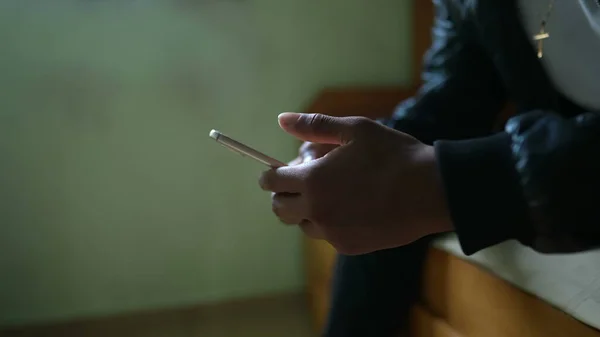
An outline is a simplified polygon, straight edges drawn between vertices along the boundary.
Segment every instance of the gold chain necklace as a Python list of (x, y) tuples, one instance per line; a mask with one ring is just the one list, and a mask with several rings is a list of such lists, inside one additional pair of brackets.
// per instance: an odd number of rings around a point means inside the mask
[(540, 60), (543, 56), (543, 46), (544, 40), (548, 39), (550, 36), (546, 29), (546, 25), (548, 21), (553, 10), (555, 0), (551, 0), (548, 7), (546, 14), (542, 20), (540, 25), (540, 29), (539, 33), (533, 36), (533, 40), (537, 42), (537, 56)]

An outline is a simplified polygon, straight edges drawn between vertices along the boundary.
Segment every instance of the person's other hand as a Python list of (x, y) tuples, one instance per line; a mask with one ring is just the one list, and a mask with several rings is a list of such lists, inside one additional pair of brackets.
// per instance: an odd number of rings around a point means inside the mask
[(324, 144), (309, 142), (305, 142), (300, 146), (298, 156), (287, 165), (293, 166), (317, 159), (322, 157), (338, 146), (337, 144)]
[(261, 188), (273, 192), (272, 209), (283, 222), (289, 224), (298, 224), (307, 235), (327, 240), (342, 254), (360, 254), (407, 244), (429, 234), (452, 230), (445, 201), (441, 191), (433, 148), (422, 143), (410, 136), (378, 124), (368, 119), (360, 117), (337, 118), (318, 114), (297, 114), (287, 113), (280, 116), (280, 125), (287, 132), (306, 142), (338, 146), (322, 157), (292, 166), (282, 167), (264, 172), (260, 180)]

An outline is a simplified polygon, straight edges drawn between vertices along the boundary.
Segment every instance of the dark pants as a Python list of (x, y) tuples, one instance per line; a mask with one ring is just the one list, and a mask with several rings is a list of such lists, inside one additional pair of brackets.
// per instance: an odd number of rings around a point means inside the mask
[(418, 296), (422, 270), (430, 238), (425, 238), (406, 246), (358, 256), (338, 256), (333, 282), (332, 302), (324, 337), (396, 337), (398, 333), (407, 327), (409, 310), (411, 306)]

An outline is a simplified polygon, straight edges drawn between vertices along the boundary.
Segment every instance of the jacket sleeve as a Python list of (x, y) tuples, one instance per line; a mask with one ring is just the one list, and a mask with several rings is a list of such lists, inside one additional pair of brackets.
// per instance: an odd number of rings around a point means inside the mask
[(505, 240), (515, 239), (541, 252), (571, 252), (600, 247), (600, 206), (596, 206), (600, 195), (600, 112), (592, 112), (568, 119), (547, 111), (535, 111), (509, 120), (504, 132), (489, 136), (495, 119), (506, 101), (506, 92), (490, 58), (480, 47), (478, 39), (470, 34), (476, 30), (464, 16), (464, 11), (458, 0), (434, 0), (436, 12), (432, 46), (426, 55), (423, 73), (424, 84), (417, 96), (401, 104), (386, 125), (410, 134), (429, 144), (434, 143), (443, 187), (445, 191), (452, 219), (464, 252), (468, 255)]
[(482, 49), (476, 37), (472, 35), (474, 31), (471, 20), (465, 20), (463, 6), (456, 0), (434, 0), (436, 15), (432, 32), (432, 45), (424, 57), (424, 68), (422, 72), (423, 84), (416, 96), (400, 104), (391, 119), (382, 121), (385, 125), (409, 134), (429, 144), (438, 139), (461, 139), (489, 135), (498, 114), (506, 102), (506, 91), (493, 63), (486, 51)]
[(436, 153), (452, 219), (464, 252), (468, 255), (484, 248), (509, 239), (516, 239), (538, 251), (548, 253), (561, 253), (581, 251), (600, 247), (600, 155), (600, 112), (591, 112), (567, 119), (548, 111), (534, 111), (508, 120), (505, 132), (493, 136), (461, 141), (439, 141), (435, 143)]

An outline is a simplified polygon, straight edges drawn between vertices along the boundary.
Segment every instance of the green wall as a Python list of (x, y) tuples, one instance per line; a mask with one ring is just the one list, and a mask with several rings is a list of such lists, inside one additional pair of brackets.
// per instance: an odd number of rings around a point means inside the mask
[(256, 179), (263, 167), (224, 150), (209, 140), (208, 130), (217, 128), (285, 161), (294, 155), (297, 143), (277, 128), (276, 117), (280, 112), (300, 110), (325, 85), (399, 84), (409, 79), (409, 0), (347, 0), (149, 1), (3, 0), (0, 6), (0, 251), (0, 325), (21, 324), (193, 304), (298, 289), (303, 285), (300, 233), (279, 224), (270, 213), (269, 196), (258, 189)]

